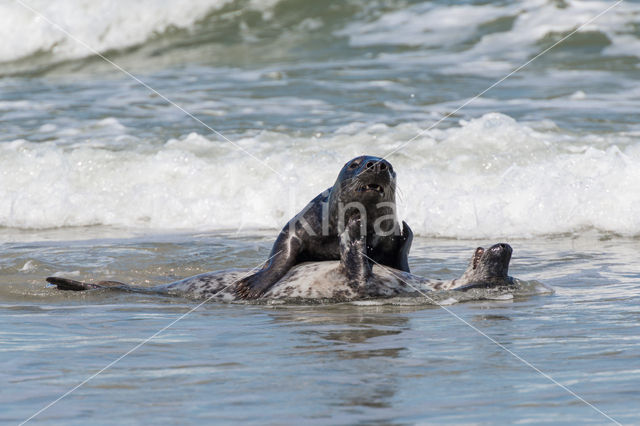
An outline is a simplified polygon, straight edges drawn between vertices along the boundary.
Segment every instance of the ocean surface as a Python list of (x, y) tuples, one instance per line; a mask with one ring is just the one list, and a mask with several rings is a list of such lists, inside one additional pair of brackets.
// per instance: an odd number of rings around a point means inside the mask
[[(0, 325), (0, 423), (31, 424), (182, 424), (244, 422), (257, 424), (616, 423), (640, 425), (640, 1), (535, 0), (471, 1), (350, 0), (314, 2), (299, 0), (187, 0), (183, 1), (3, 0), (0, 8)], [(386, 156), (398, 174), (398, 212), (416, 234), (409, 261), (413, 272), (435, 278), (455, 278), (464, 270), (474, 248), (507, 241), (514, 249), (510, 275), (551, 287), (555, 293), (452, 304), (284, 306), (204, 304), (101, 373), (102, 369), (195, 307), (193, 301), (126, 294), (64, 293), (45, 287), (44, 277), (54, 274), (80, 279), (113, 279), (140, 284), (163, 283), (205, 271), (258, 265), (266, 258), (278, 230), (315, 195), (332, 185), (343, 163), (360, 154)], [(44, 411), (37, 412), (98, 372), (96, 376)]]

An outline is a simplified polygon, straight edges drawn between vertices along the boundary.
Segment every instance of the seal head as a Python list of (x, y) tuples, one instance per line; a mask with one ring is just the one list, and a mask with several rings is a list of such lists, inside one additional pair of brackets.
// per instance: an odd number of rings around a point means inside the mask
[(511, 257), (513, 251), (510, 245), (505, 243), (498, 243), (487, 249), (479, 246), (475, 251), (467, 269), (458, 282), (464, 282), (464, 285), (457, 289), (466, 290), (472, 288), (481, 288), (492, 287), (502, 285), (508, 285), (513, 283), (512, 279), (508, 275), (508, 270)]
[[(331, 189), (328, 200), (329, 206), (329, 219), (337, 219), (338, 232), (342, 232), (344, 225), (354, 214), (359, 213), (362, 224), (369, 231), (374, 231), (372, 220), (391, 214), (391, 219), (395, 219), (395, 206), (396, 174), (391, 164), (387, 161), (378, 157), (362, 156), (353, 159), (344, 165)], [(394, 220), (387, 220), (379, 230), (385, 233), (397, 231), (393, 226), (397, 224)]]

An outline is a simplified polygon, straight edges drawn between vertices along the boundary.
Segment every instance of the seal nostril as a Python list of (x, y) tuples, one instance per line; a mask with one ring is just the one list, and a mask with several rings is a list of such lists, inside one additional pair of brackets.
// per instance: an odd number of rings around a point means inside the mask
[(383, 171), (387, 169), (387, 165), (383, 162), (381, 162), (380, 165), (380, 170)]
[(366, 167), (368, 168), (372, 168), (374, 166), (374, 162), (372, 161), (370, 161), (366, 163)]

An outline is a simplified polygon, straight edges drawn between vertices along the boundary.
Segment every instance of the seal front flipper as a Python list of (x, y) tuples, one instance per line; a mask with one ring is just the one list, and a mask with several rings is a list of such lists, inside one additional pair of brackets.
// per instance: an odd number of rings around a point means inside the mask
[(264, 269), (258, 272), (245, 278), (238, 282), (234, 291), (235, 295), (240, 299), (254, 299), (259, 297), (267, 291), (277, 280), (273, 282), (265, 277)]
[(409, 252), (412, 244), (413, 236), (413, 232), (404, 220), (402, 223), (403, 226), (398, 255), (398, 269), (405, 272), (410, 272), (409, 266), (408, 259)]
[(234, 292), (239, 299), (256, 299), (260, 297), (282, 278), (297, 262), (297, 256), (288, 256), (281, 253), (276, 255), (266, 264), (264, 268), (254, 274), (244, 278), (237, 283)]
[(281, 232), (275, 242), (268, 261), (263, 268), (254, 274), (242, 279), (236, 286), (234, 292), (237, 297), (241, 299), (255, 299), (260, 297), (289, 271), (292, 267), (298, 263), (298, 258), (301, 247), (301, 242), (299, 237), (295, 233), (291, 233), (288, 224)]
[(340, 261), (342, 269), (347, 279), (347, 285), (359, 294), (364, 295), (366, 291), (367, 280), (372, 276), (372, 263), (366, 254), (366, 238), (363, 231), (360, 218), (352, 218), (340, 236)]

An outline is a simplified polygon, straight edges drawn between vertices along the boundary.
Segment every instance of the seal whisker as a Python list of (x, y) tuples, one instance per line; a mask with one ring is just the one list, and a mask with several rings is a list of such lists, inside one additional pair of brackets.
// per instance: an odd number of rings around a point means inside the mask
[(353, 191), (358, 189), (362, 186), (363, 186), (361, 179), (357, 176), (356, 176), (350, 180), (353, 180), (351, 181), (347, 190), (348, 191)]
[(402, 190), (399, 185), (396, 184), (396, 187), (395, 187), (397, 199), (400, 201), (404, 201), (404, 195)]

